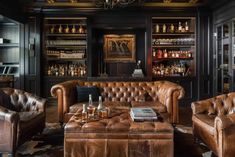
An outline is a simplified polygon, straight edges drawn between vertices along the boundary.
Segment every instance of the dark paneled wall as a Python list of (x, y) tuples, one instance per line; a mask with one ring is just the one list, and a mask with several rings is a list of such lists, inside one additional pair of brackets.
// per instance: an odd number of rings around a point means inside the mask
[(41, 27), (41, 23), (40, 16), (33, 16), (35, 17), (30, 17), (25, 25), (25, 40), (24, 59), (24, 63), (25, 61), (24, 67), (24, 71), (25, 75), (24, 80), (24, 86), (26, 91), (34, 93), (38, 95), (40, 95), (41, 87), (41, 76), (40, 67), (43, 62), (40, 58), (41, 58), (41, 35), (40, 31)]

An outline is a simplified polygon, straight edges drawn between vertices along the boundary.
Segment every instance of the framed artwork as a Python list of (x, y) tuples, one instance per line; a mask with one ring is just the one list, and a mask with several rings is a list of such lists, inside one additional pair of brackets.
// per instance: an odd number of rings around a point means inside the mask
[(122, 35), (104, 35), (104, 51), (105, 55), (104, 56), (104, 60), (107, 62), (136, 62), (136, 36), (132, 34), (126, 34)]

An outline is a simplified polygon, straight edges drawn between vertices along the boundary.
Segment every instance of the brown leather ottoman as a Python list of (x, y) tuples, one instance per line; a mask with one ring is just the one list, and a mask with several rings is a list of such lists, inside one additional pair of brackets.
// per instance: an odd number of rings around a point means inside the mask
[(109, 118), (95, 121), (83, 124), (81, 121), (80, 114), (77, 112), (69, 121), (65, 126), (64, 145), (64, 157), (173, 157), (173, 128), (170, 123), (164, 122), (132, 122), (132, 121), (129, 115), (129, 110), (115, 110), (115, 113), (111, 114)]

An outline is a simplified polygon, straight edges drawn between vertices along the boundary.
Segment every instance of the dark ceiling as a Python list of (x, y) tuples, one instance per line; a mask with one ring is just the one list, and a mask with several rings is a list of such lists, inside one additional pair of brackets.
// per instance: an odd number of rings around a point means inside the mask
[[(57, 7), (55, 8), (61, 7), (78, 8), (85, 9), (89, 8), (98, 9), (94, 4), (94, 0), (1, 0), (0, 5), (5, 3), (10, 5), (19, 6), (25, 10), (29, 9), (38, 8), (52, 8)], [(136, 1), (132, 6), (142, 7), (149, 8), (159, 8), (170, 7), (174, 8), (179, 7), (177, 8), (191, 7), (195, 7), (206, 6), (211, 8), (215, 8), (222, 5), (230, 0), (136, 0)], [(144, 1), (144, 3), (137, 3), (140, 1)], [(53, 4), (49, 2), (54, 1)]]

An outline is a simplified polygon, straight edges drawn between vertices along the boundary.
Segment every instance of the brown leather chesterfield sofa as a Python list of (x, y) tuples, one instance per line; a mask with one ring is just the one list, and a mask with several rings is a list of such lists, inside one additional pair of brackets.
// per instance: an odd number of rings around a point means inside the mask
[(235, 92), (227, 94), (221, 95), (205, 100), (198, 101), (192, 103), (192, 108), (193, 114), (192, 118), (193, 124), (193, 133), (195, 138), (201, 140), (219, 157), (235, 157), (235, 107), (234, 109), (235, 101)]
[[(5, 96), (5, 98), (0, 100), (0, 157), (2, 153), (9, 153), (14, 155), (16, 148), (38, 132), (42, 132), (45, 126), (45, 106), (46, 100), (38, 97), (32, 94), (20, 90), (9, 88), (2, 88), (1, 91)], [(7, 101), (11, 103), (6, 105)]]
[[(99, 88), (101, 92), (102, 97), (105, 103), (110, 105), (110, 102), (113, 105), (121, 103), (124, 103), (124, 106), (134, 107), (143, 105), (146, 106), (152, 106), (156, 107), (158, 111), (166, 114), (170, 123), (178, 123), (179, 119), (178, 102), (184, 95), (184, 89), (180, 86), (174, 83), (166, 81), (146, 82), (89, 82), (76, 80), (73, 80), (54, 85), (51, 90), (52, 97), (57, 97), (58, 101), (58, 109), (59, 121), (62, 123), (67, 122), (72, 115), (82, 106), (82, 103), (77, 103), (77, 98), (76, 87), (77, 85), (82, 86), (95, 86)], [(145, 102), (140, 102), (140, 100), (143, 101), (143, 95), (146, 96)]]

